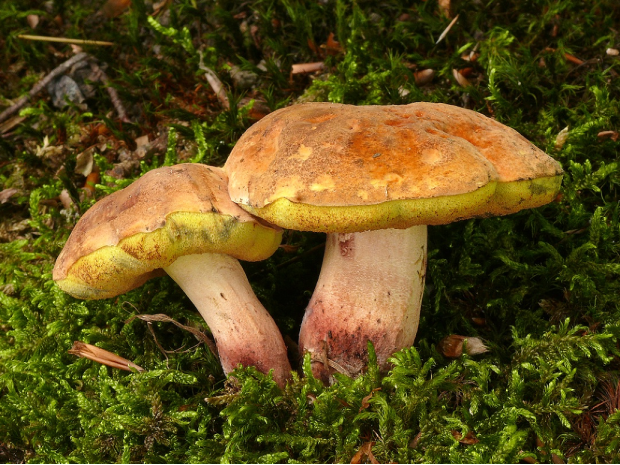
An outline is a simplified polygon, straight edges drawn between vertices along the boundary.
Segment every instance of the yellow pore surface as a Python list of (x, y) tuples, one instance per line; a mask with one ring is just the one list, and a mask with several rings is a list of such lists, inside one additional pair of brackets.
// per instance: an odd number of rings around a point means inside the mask
[(77, 260), (69, 269), (65, 278), (56, 281), (60, 288), (75, 297), (85, 299), (101, 299), (113, 297), (140, 286), (149, 278), (162, 274), (161, 270), (183, 255), (219, 253), (250, 261), (256, 261), (266, 259), (274, 253), (281, 241), (282, 231), (272, 229), (255, 222), (239, 222), (234, 217), (217, 213), (177, 212), (167, 215), (164, 226), (151, 232), (138, 233), (120, 240), (116, 246), (104, 246)]
[(484, 217), (509, 214), (524, 209), (539, 207), (553, 200), (560, 188), (562, 175), (550, 177), (504, 183), (493, 181), (474, 191), (463, 194), (410, 200), (395, 200), (376, 204), (355, 206), (318, 206), (302, 203), (293, 202), (285, 198), (281, 198), (261, 208), (241, 205), (247, 211), (268, 221), (287, 229), (302, 230), (321, 232), (342, 232), (346, 233), (388, 228), (402, 229), (417, 225), (438, 225), (473, 217)]

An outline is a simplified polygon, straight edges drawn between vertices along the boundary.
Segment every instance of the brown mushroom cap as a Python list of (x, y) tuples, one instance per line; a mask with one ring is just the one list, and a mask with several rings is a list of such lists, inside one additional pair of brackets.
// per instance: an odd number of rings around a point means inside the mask
[(248, 211), (284, 228), (330, 232), (352, 232), (385, 228), (405, 228), (420, 224), (436, 225), (476, 216), (502, 215), (546, 204), (555, 197), (560, 186), (563, 172), (559, 164), (515, 131), (476, 112), (444, 104), (418, 103), (401, 106), (358, 106), (324, 103), (308, 103), (277, 110), (254, 125), (241, 137), (224, 166), (229, 178), (229, 192), (232, 199)]
[(184, 255), (210, 253), (227, 254), (239, 259), (253, 261), (265, 259), (276, 250), (281, 240), (281, 230), (254, 218), (231, 201), (227, 191), (227, 177), (223, 169), (197, 164), (184, 164), (152, 170), (126, 188), (112, 194), (98, 202), (84, 214), (72, 232), (54, 267), (53, 278), (61, 289), (76, 297), (86, 299), (101, 299), (115, 296), (140, 286), (151, 277), (161, 274), (160, 270)]

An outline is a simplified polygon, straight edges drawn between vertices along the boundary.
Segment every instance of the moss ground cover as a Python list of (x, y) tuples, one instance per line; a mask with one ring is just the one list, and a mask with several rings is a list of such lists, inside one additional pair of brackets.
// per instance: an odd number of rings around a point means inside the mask
[[(81, 45), (108, 79), (85, 73), (85, 100), (55, 104), (46, 89), (33, 97), (21, 112), (0, 123), (0, 462), (369, 462), (620, 462), (620, 178), (618, 133), (620, 122), (620, 5), (614, 0), (482, 0), (439, 2), (434, 0), (403, 2), (254, 0), (250, 2), (197, 0), (110, 2), (0, 0), (0, 112), (6, 109), (73, 53), (71, 45), (22, 39), (20, 33), (111, 42), (112, 46)], [(480, 111), (516, 129), (560, 162), (566, 172), (560, 197), (545, 207), (505, 217), (472, 220), (429, 229), (428, 277), (416, 345), (395, 355), (390, 373), (379, 373), (372, 359), (365, 374), (354, 381), (341, 375), (335, 385), (326, 388), (310, 376), (307, 360), (299, 362), (294, 381), (282, 391), (271, 379), (247, 368), (227, 382), (208, 347), (182, 326), (132, 316), (164, 314), (184, 326), (209, 332), (181, 290), (167, 277), (154, 279), (138, 290), (115, 299), (85, 302), (67, 296), (52, 283), (52, 266), (77, 218), (98, 199), (159, 166), (192, 161), (221, 166), (241, 133), (261, 115), (294, 102), (328, 101), (356, 104), (396, 104), (424, 101), (448, 103)], [(284, 246), (269, 261), (243, 265), (259, 297), (272, 314), (283, 334), (294, 340), (320, 268), (323, 237), (318, 234), (287, 233)], [(118, 354), (145, 368), (144, 372), (123, 372), (68, 353), (74, 341), (86, 342)], [(448, 359), (437, 347), (450, 334), (481, 337), (490, 349), (485, 354)], [(224, 85), (219, 97), (206, 79), (208, 67)], [(318, 62), (318, 72), (292, 73), (293, 65)], [(118, 118), (117, 101), (121, 101), (128, 117)], [(441, 40), (437, 41), (457, 14), (458, 19)], [(84, 176), (89, 171), (99, 172), (99, 180)]]

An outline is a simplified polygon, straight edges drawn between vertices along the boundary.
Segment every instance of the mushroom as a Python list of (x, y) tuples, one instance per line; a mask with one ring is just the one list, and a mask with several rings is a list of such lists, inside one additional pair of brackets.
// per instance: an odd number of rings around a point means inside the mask
[(272, 113), (248, 129), (236, 145), (224, 167), (229, 176), (229, 190), (232, 200), (251, 213), (284, 228), (328, 233), (323, 264), (317, 285), (305, 313), (300, 332), (300, 349), (311, 353), (314, 374), (327, 382), (334, 371), (355, 375), (363, 369), (367, 360), (367, 342), (372, 340), (380, 367), (388, 369), (388, 359), (395, 351), (413, 344), (417, 330), (425, 277), (427, 225), (440, 225), (468, 218), (507, 214), (545, 204), (554, 199), (560, 187), (563, 173), (559, 164), (515, 131), (476, 112), (442, 104), (418, 103), (401, 106), (358, 106), (324, 103), (309, 103), (289, 107)]
[(273, 377), (282, 386), (290, 376), (290, 367), (284, 342), (273, 319), (256, 297), (238, 260), (256, 261), (268, 258), (277, 248), (281, 240), (282, 230), (253, 217), (230, 200), (227, 190), (227, 177), (223, 169), (197, 164), (184, 164), (152, 170), (127, 187), (104, 198), (87, 211), (74, 228), (54, 267), (53, 278), (61, 289), (75, 297), (83, 299), (101, 299), (113, 297), (140, 286), (150, 278), (162, 274), (163, 269), (182, 288), (204, 318), (213, 334), (224, 371), (228, 373), (239, 365), (256, 367), (265, 373), (273, 369)]

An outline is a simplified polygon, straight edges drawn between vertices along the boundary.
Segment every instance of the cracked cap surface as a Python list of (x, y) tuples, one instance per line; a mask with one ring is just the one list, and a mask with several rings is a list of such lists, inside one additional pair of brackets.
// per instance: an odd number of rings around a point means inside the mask
[(285, 228), (329, 232), (351, 232), (385, 228), (404, 228), (421, 224), (443, 224), (471, 217), (502, 215), (542, 205), (554, 199), (560, 187), (563, 172), (559, 164), (514, 130), (476, 112), (444, 104), (420, 103), (397, 106), (359, 106), (325, 103), (307, 103), (284, 108), (268, 115), (246, 131), (234, 148), (225, 166), (229, 179), (229, 190), (232, 200), (254, 214)]
[(276, 250), (281, 240), (282, 230), (253, 217), (229, 199), (226, 174), (222, 169), (199, 164), (183, 164), (151, 170), (129, 186), (102, 199), (87, 211), (74, 228), (54, 267), (53, 278), (64, 291), (78, 298), (91, 299), (109, 298), (138, 287), (152, 277), (163, 274), (161, 270), (182, 255), (210, 253), (224, 253), (243, 260), (255, 261), (267, 258)]

